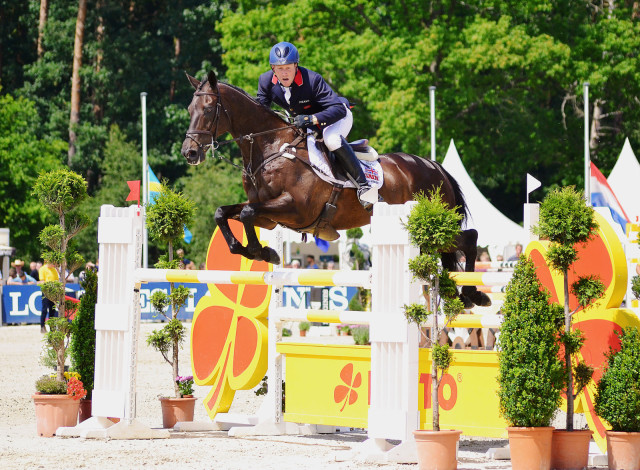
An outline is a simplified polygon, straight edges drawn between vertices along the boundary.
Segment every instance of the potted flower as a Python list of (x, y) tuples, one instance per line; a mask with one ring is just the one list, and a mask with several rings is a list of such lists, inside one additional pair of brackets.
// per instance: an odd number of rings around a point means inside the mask
[(180, 392), (180, 396), (183, 398), (192, 398), (194, 391), (194, 381), (193, 376), (179, 376), (175, 379), (177, 384)]
[(71, 427), (77, 424), (80, 400), (86, 396), (86, 391), (77, 374), (65, 372), (62, 381), (58, 379), (57, 374), (41, 376), (35, 383), (36, 393), (33, 397), (36, 409), (36, 419), (37, 435), (44, 437), (52, 437), (59, 427)]
[(340, 336), (347, 336), (351, 333), (351, 329), (349, 325), (342, 324), (337, 326), (340, 333)]
[(301, 337), (305, 337), (310, 328), (310, 323), (306, 321), (303, 321), (299, 323), (299, 329), (300, 335)]
[[(159, 290), (150, 296), (150, 302), (154, 311), (167, 321), (161, 329), (152, 331), (147, 338), (147, 343), (162, 354), (165, 361), (171, 366), (174, 389), (174, 398), (164, 397), (160, 398), (163, 415), (163, 428), (173, 427), (177, 421), (193, 421), (195, 398), (182, 398), (178, 380), (179, 374), (179, 351), (184, 341), (186, 330), (183, 324), (176, 316), (191, 295), (188, 288), (170, 283), (169, 294)], [(191, 222), (195, 210), (194, 203), (181, 194), (172, 190), (163, 181), (160, 191), (153, 204), (148, 207), (146, 222), (151, 238), (168, 244), (168, 254), (154, 265), (159, 269), (178, 269), (180, 260), (173, 257), (174, 242), (183, 236), (185, 226)], [(167, 313), (170, 306), (172, 313)]]
[[(581, 330), (572, 330), (572, 319), (576, 312), (587, 308), (604, 294), (604, 284), (595, 276), (581, 276), (569, 287), (569, 271), (578, 259), (576, 245), (586, 243), (595, 234), (598, 227), (593, 208), (587, 205), (581, 193), (572, 187), (552, 191), (541, 203), (539, 225), (534, 228), (535, 233), (549, 242), (546, 259), (551, 269), (560, 273), (563, 279), (564, 295), (564, 330), (560, 337), (564, 357), (565, 379), (564, 393), (566, 398), (566, 430), (554, 430), (552, 449), (552, 467), (559, 470), (587, 467), (588, 461), (588, 449), (590, 440), (593, 433), (589, 430), (574, 430), (574, 401), (590, 381), (594, 369), (576, 358), (585, 340)], [(569, 302), (569, 291), (577, 298), (577, 306), (571, 310)]]
[(95, 307), (97, 300), (97, 273), (92, 270), (87, 270), (82, 285), (84, 292), (71, 327), (72, 332), (69, 350), (72, 369), (80, 374), (83, 380), (86, 396), (80, 403), (79, 423), (91, 417), (91, 400), (94, 381), (96, 336), (95, 325)]
[(551, 445), (553, 428), (550, 424), (561, 402), (561, 393), (564, 383), (564, 370), (563, 363), (558, 355), (559, 349), (558, 337), (563, 326), (563, 312), (559, 305), (549, 303), (550, 296), (538, 279), (533, 261), (521, 256), (511, 279), (506, 288), (505, 300), (502, 308), (503, 318), (498, 344), (498, 354), (499, 368), (497, 377), (500, 412), (510, 426), (507, 428), (513, 469), (550, 469)]
[(417, 324), (422, 334), (421, 325), (429, 319), (430, 335), (426, 343), (431, 345), (432, 409), (432, 430), (421, 430), (413, 431), (417, 446), (419, 466), (421, 470), (434, 469), (457, 469), (457, 444), (462, 431), (440, 429), (439, 414), (439, 396), (438, 389), (444, 373), (452, 362), (453, 357), (448, 345), (439, 344), (438, 339), (443, 330), (463, 309), (463, 305), (458, 296), (455, 284), (439, 261), (439, 253), (450, 250), (459, 234), (462, 215), (454, 208), (450, 208), (442, 199), (441, 191), (438, 187), (428, 197), (423, 194), (416, 195), (417, 205), (412, 209), (405, 227), (409, 232), (411, 243), (420, 248), (420, 254), (409, 262), (409, 268), (415, 278), (425, 282), (428, 305), (414, 304), (404, 307), (405, 315), (408, 321)]

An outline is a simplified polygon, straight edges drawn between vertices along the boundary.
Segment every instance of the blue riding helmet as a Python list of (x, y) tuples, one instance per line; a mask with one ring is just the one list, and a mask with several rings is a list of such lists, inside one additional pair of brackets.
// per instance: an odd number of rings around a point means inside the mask
[(269, 60), (271, 65), (283, 65), (295, 63), (299, 63), (299, 55), (298, 51), (294, 45), (288, 42), (280, 42), (272, 47), (270, 53)]

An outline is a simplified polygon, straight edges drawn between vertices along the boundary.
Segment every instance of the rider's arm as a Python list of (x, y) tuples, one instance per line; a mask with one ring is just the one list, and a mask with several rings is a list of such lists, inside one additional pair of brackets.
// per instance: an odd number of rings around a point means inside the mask
[(313, 90), (314, 100), (323, 110), (314, 114), (320, 127), (324, 128), (338, 121), (346, 116), (345, 99), (338, 96), (319, 74), (313, 74), (311, 78), (311, 85)]
[(257, 95), (257, 101), (265, 106), (270, 107), (272, 102), (271, 89), (271, 77), (273, 76), (273, 72), (266, 72), (261, 75), (259, 79), (259, 83)]

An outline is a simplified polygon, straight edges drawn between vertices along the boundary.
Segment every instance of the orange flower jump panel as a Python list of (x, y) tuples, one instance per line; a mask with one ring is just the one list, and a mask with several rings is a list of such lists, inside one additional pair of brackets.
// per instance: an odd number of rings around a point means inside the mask
[[(213, 419), (217, 413), (229, 411), (236, 390), (255, 388), (267, 372), (267, 318), (271, 287), (267, 285), (230, 284), (226, 285), (208, 284), (209, 295), (203, 297), (197, 304), (193, 319), (191, 335), (191, 363), (195, 382), (199, 385), (212, 385), (211, 390), (203, 401), (208, 414)], [(207, 252), (206, 269), (211, 270), (261, 272), (273, 270), (267, 262), (257, 262), (230, 253), (222, 233), (216, 227)], [(230, 220), (230, 226), (236, 238), (246, 244), (246, 237), (241, 223)]]

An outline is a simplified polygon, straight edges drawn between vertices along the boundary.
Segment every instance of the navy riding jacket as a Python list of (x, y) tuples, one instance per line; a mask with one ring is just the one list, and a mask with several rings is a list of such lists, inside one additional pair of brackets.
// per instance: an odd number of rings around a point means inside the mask
[(302, 67), (298, 67), (296, 75), (290, 88), (291, 94), (290, 103), (286, 102), (283, 88), (275, 75), (271, 70), (262, 74), (259, 80), (257, 99), (262, 105), (269, 106), (274, 102), (293, 115), (316, 115), (321, 130), (346, 116), (346, 106), (350, 106), (348, 100), (336, 94), (325, 81), (320, 74)]

